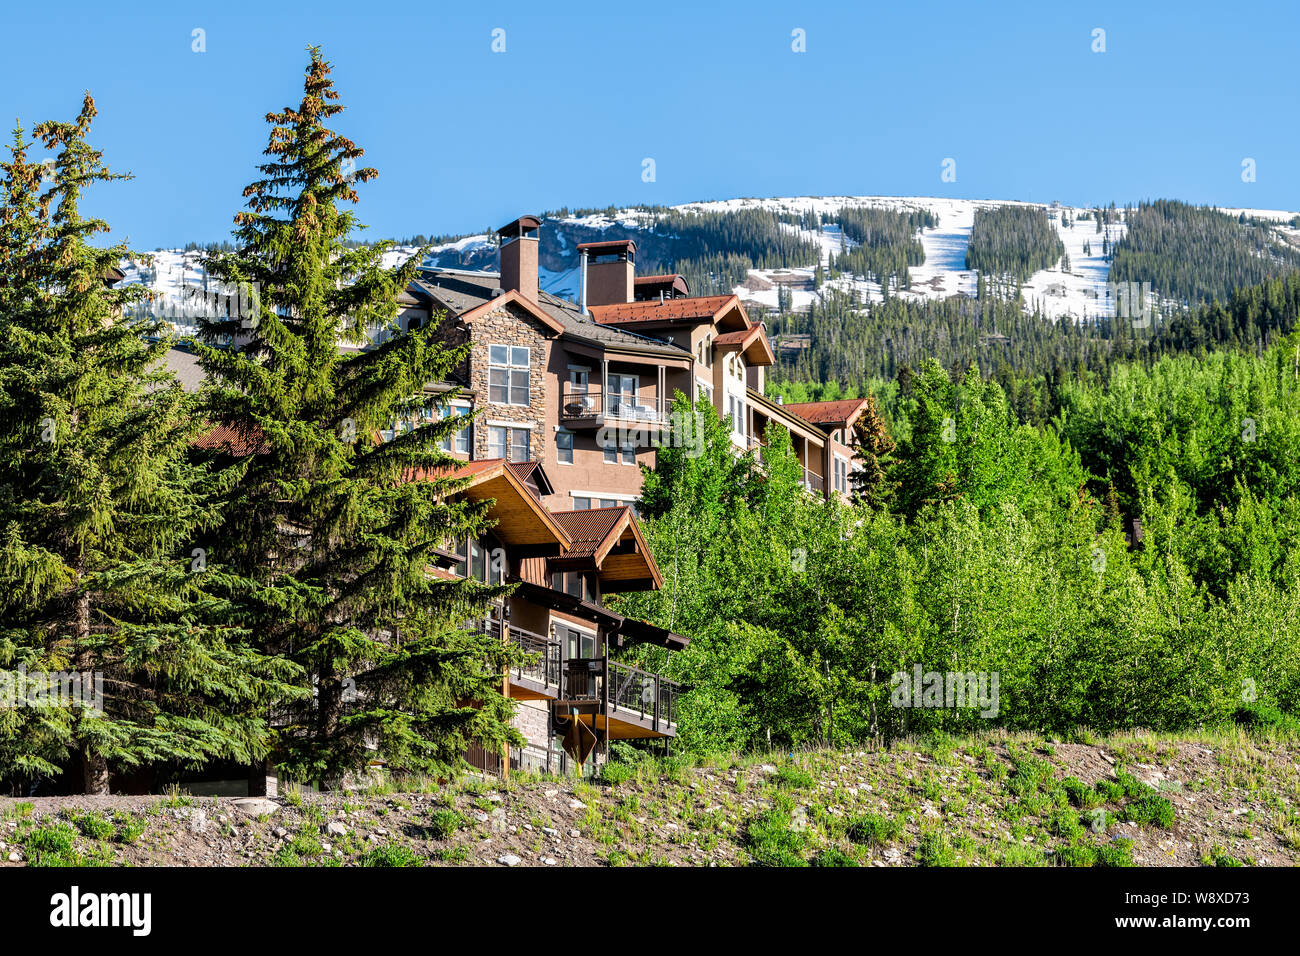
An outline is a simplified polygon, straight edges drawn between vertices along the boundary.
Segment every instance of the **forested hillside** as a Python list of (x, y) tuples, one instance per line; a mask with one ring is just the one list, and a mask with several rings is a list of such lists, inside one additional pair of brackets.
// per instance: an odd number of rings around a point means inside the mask
[(1034, 206), (1001, 206), (990, 209), (982, 208), (976, 211), (971, 238), (966, 257), (966, 267), (994, 275), (1007, 275), (1023, 281), (1037, 271), (1055, 266), (1064, 254), (1064, 246), (1048, 219), (1047, 211)]
[(933, 357), (947, 368), (975, 362), (989, 375), (1005, 367), (1021, 379), (1049, 375), (1055, 370), (1103, 372), (1119, 359), (1151, 363), (1161, 356), (1221, 346), (1259, 352), (1296, 328), (1300, 318), (1300, 273), (1294, 272), (1187, 311), (1166, 304), (1146, 328), (1135, 328), (1133, 318), (1106, 318), (1088, 323), (1054, 322), (1036, 313), (1026, 313), (1017, 301), (996, 294), (918, 302), (891, 296), (886, 302), (866, 305), (831, 290), (806, 313), (760, 313), (779, 343), (807, 335), (806, 347), (779, 349), (780, 367), (769, 390), (781, 394), (788, 383), (837, 383), (844, 388), (860, 389), (870, 382), (893, 379), (904, 367), (917, 368), (923, 359)]
[(931, 228), (936, 225), (935, 217), (927, 211), (906, 212), (868, 207), (842, 207), (835, 219), (841, 229), (844, 238), (856, 244), (850, 248), (843, 243), (840, 252), (831, 257), (832, 272), (849, 272), (887, 286), (891, 278), (897, 278), (901, 286), (910, 287), (908, 267), (922, 264), (926, 258), (918, 236), (921, 228)]
[(1300, 268), (1300, 250), (1282, 241), (1262, 222), (1252, 220), (1243, 213), (1236, 217), (1213, 209), (1171, 200), (1158, 200), (1125, 210), (1128, 234), (1114, 245), (1110, 274), (1112, 281), (1149, 282), (1158, 295), (1191, 305), (1226, 298), (1236, 288), (1260, 284), (1267, 279)]

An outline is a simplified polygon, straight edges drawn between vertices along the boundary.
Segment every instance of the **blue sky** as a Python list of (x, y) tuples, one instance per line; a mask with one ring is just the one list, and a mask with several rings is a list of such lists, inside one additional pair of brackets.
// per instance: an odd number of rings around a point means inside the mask
[[(71, 2), (6, 9), (6, 25), (31, 42), (7, 41), (0, 67), (0, 116), (34, 122), (76, 115), (82, 89), (92, 90), (100, 111), (93, 138), (113, 168), (134, 173), (133, 182), (98, 189), (88, 206), (141, 249), (225, 238), (266, 139), (265, 112), (298, 101), (307, 44), (322, 45), (348, 109), (335, 126), (363, 146), (381, 178), (363, 187), (360, 215), (374, 237), (478, 231), (527, 211), (754, 196), (821, 194), (937, 195), (1090, 203), (1170, 197), (1225, 206), (1300, 208), (1299, 13), (1291, 3), (766, 3), (743, 4), (620, 2), (557, 5), (550, 14), (537, 2), (484, 4), (245, 3), (112, 5)], [(956, 182), (941, 181), (943, 159), (956, 160)], [(1242, 160), (1255, 159), (1256, 182), (1242, 182)], [(206, 53), (192, 52), (194, 29), (205, 30)], [(505, 53), (491, 51), (495, 28), (505, 29)], [(806, 53), (792, 51), (793, 30), (804, 30)], [(1105, 53), (1093, 53), (1095, 28), (1105, 29)], [(641, 179), (645, 158), (655, 160), (655, 182)]]

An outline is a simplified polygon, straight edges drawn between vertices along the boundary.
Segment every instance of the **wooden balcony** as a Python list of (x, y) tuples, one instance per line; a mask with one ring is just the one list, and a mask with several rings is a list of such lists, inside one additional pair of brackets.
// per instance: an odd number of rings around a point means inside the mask
[[(558, 720), (576, 716), (594, 730), (603, 731), (608, 727), (611, 739), (675, 737), (680, 685), (660, 676), (604, 657), (564, 658), (562, 645), (553, 639), (492, 619), (476, 621), (470, 627), (500, 636), (528, 655), (520, 662), (507, 669), (508, 696), (517, 700), (550, 700)], [(608, 699), (605, 692), (608, 679)]]
[(561, 398), (560, 421), (569, 428), (600, 427), (606, 425), (637, 425), (650, 424), (661, 425), (670, 422), (674, 400), (660, 396), (648, 396), (623, 392), (603, 394), (599, 385), (584, 387), (565, 385)]
[(680, 686), (674, 682), (631, 666), (602, 658), (569, 659), (565, 664), (565, 684), (554, 706), (557, 718), (577, 718), (600, 732), (608, 729), (611, 739), (675, 737)]

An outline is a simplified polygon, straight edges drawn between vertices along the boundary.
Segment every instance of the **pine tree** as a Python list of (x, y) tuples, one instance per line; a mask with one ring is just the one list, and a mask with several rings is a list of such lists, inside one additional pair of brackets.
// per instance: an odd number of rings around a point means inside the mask
[(213, 759), (253, 760), (269, 743), (261, 712), (288, 688), (277, 679), (288, 669), (251, 651), (240, 628), (223, 621), (227, 608), (193, 569), (187, 553), (196, 531), (215, 519), (213, 478), (183, 459), (192, 434), (190, 400), (177, 382), (156, 366), (169, 344), (158, 325), (128, 314), (140, 288), (112, 288), (105, 278), (129, 252), (121, 243), (98, 249), (89, 240), (109, 229), (102, 220), (82, 216), (82, 190), (128, 177), (112, 173), (86, 139), (97, 109), (88, 94), (75, 122), (45, 122), (34, 128), (37, 139), (57, 156), (51, 173), (30, 162), (22, 130), (16, 130), (0, 198), (0, 665), (29, 672), (74, 672), (102, 677), (102, 710), (94, 706), (24, 707), (0, 712), (0, 776), (36, 779), (68, 769), (68, 788), (107, 793), (110, 769), (166, 762), (191, 766)]
[[(364, 150), (324, 125), (343, 110), (319, 49), (311, 48), (301, 104), (266, 116), (271, 128), (262, 177), (246, 188), (247, 208), (236, 216), (236, 252), (211, 257), (208, 269), (231, 286), (250, 282), (259, 293), (255, 314), (200, 322), (200, 360), (210, 379), (204, 394), (210, 419), (245, 439), (247, 455), (225, 463), (236, 475), (228, 521), (213, 539), (214, 552), (258, 584), (240, 611), (266, 652), (287, 656), (304, 669), (313, 700), (288, 711), (276, 730), (273, 758), (288, 775), (329, 785), (360, 764), (372, 746), (393, 769), (441, 770), (456, 765), (470, 740), (497, 747), (521, 740), (508, 724), (512, 706), (501, 693), (501, 672), (511, 655), (499, 639), (461, 627), (500, 595), (500, 589), (430, 575), (433, 549), (485, 533), (484, 508), (446, 500), (463, 482), (449, 476), (453, 460), (438, 449), (440, 438), (465, 426), (457, 417), (422, 425), (432, 400), (421, 396), (426, 384), (445, 379), (463, 354), (442, 348), (433, 337), (436, 321), (415, 332), (370, 338), (374, 330), (389, 327), (397, 312), (396, 298), (414, 276), (423, 249), (395, 270), (381, 268), (382, 256), (393, 244), (354, 245), (356, 185), (378, 175), (372, 168), (353, 169)], [(413, 424), (384, 442), (379, 434), (400, 422)], [(343, 354), (345, 343), (365, 347)]]
[(877, 404), (876, 398), (874, 394), (868, 396), (868, 404), (854, 426), (853, 435), (854, 458), (862, 465), (849, 476), (854, 498), (875, 510), (885, 507), (899, 484), (892, 479), (896, 444), (889, 431), (888, 426)]

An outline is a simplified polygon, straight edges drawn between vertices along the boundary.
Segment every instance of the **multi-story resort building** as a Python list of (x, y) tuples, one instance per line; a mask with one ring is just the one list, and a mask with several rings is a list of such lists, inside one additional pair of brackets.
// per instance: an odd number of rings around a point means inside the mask
[[(538, 254), (540, 219), (526, 215), (500, 229), (500, 270), (495, 273), (426, 268), (399, 299), (398, 327), (408, 332), (436, 319), (439, 337), (449, 346), (469, 346), (451, 381), (429, 384), (433, 414), (467, 416), (467, 427), (445, 440), (444, 450), (461, 462), (453, 473), (467, 482), (457, 495), (489, 502), (494, 526), (482, 539), (449, 543), (433, 573), (516, 585), (485, 619), (465, 626), (488, 629), (527, 653), (526, 662), (503, 675), (503, 692), (518, 702), (516, 722), (528, 745), (504, 755), (472, 747), (466, 759), (484, 771), (507, 773), (511, 767), (567, 768), (600, 758), (617, 739), (670, 740), (676, 735), (678, 688), (673, 682), (614, 660), (614, 651), (642, 643), (678, 651), (689, 639), (606, 608), (608, 594), (660, 588), (663, 580), (634, 513), (642, 482), (641, 464), (653, 468), (659, 441), (683, 440), (681, 399), (704, 398), (729, 420), (734, 451), (760, 450), (772, 425), (788, 431), (809, 492), (829, 498), (849, 492), (851, 430), (867, 403), (858, 400), (784, 405), (763, 396), (765, 376), (775, 357), (764, 326), (750, 318), (736, 295), (692, 296), (681, 275), (635, 276), (635, 242), (622, 240), (580, 244), (581, 294), (576, 304), (539, 289)], [(173, 365), (186, 384), (196, 385), (197, 367), (182, 353), (172, 353)], [(259, 767), (249, 776), (254, 793), (270, 785)], [(208, 440), (226, 441), (218, 428)]]
[(541, 291), (538, 280), (539, 218), (524, 216), (500, 229), (499, 273), (428, 269), (409, 288), (399, 320), (407, 330), (444, 314), (439, 333), (449, 345), (471, 345), (452, 385), (459, 386), (458, 411), (477, 413), (474, 422), (448, 449), (468, 461), (489, 458), (541, 462), (553, 483), (543, 500), (550, 506), (575, 510), (635, 503), (641, 487), (640, 463), (653, 468), (657, 441), (690, 439), (662, 431), (672, 426), (675, 396), (706, 398), (732, 425), (732, 443), (739, 452), (759, 447), (770, 423), (788, 430), (809, 491), (827, 496), (848, 494), (852, 463), (851, 430), (866, 401), (810, 403), (786, 406), (763, 397), (766, 369), (776, 361), (764, 326), (751, 320), (736, 295), (691, 296), (681, 275), (635, 276), (635, 241), (621, 240), (580, 244), (582, 291), (577, 304)]

